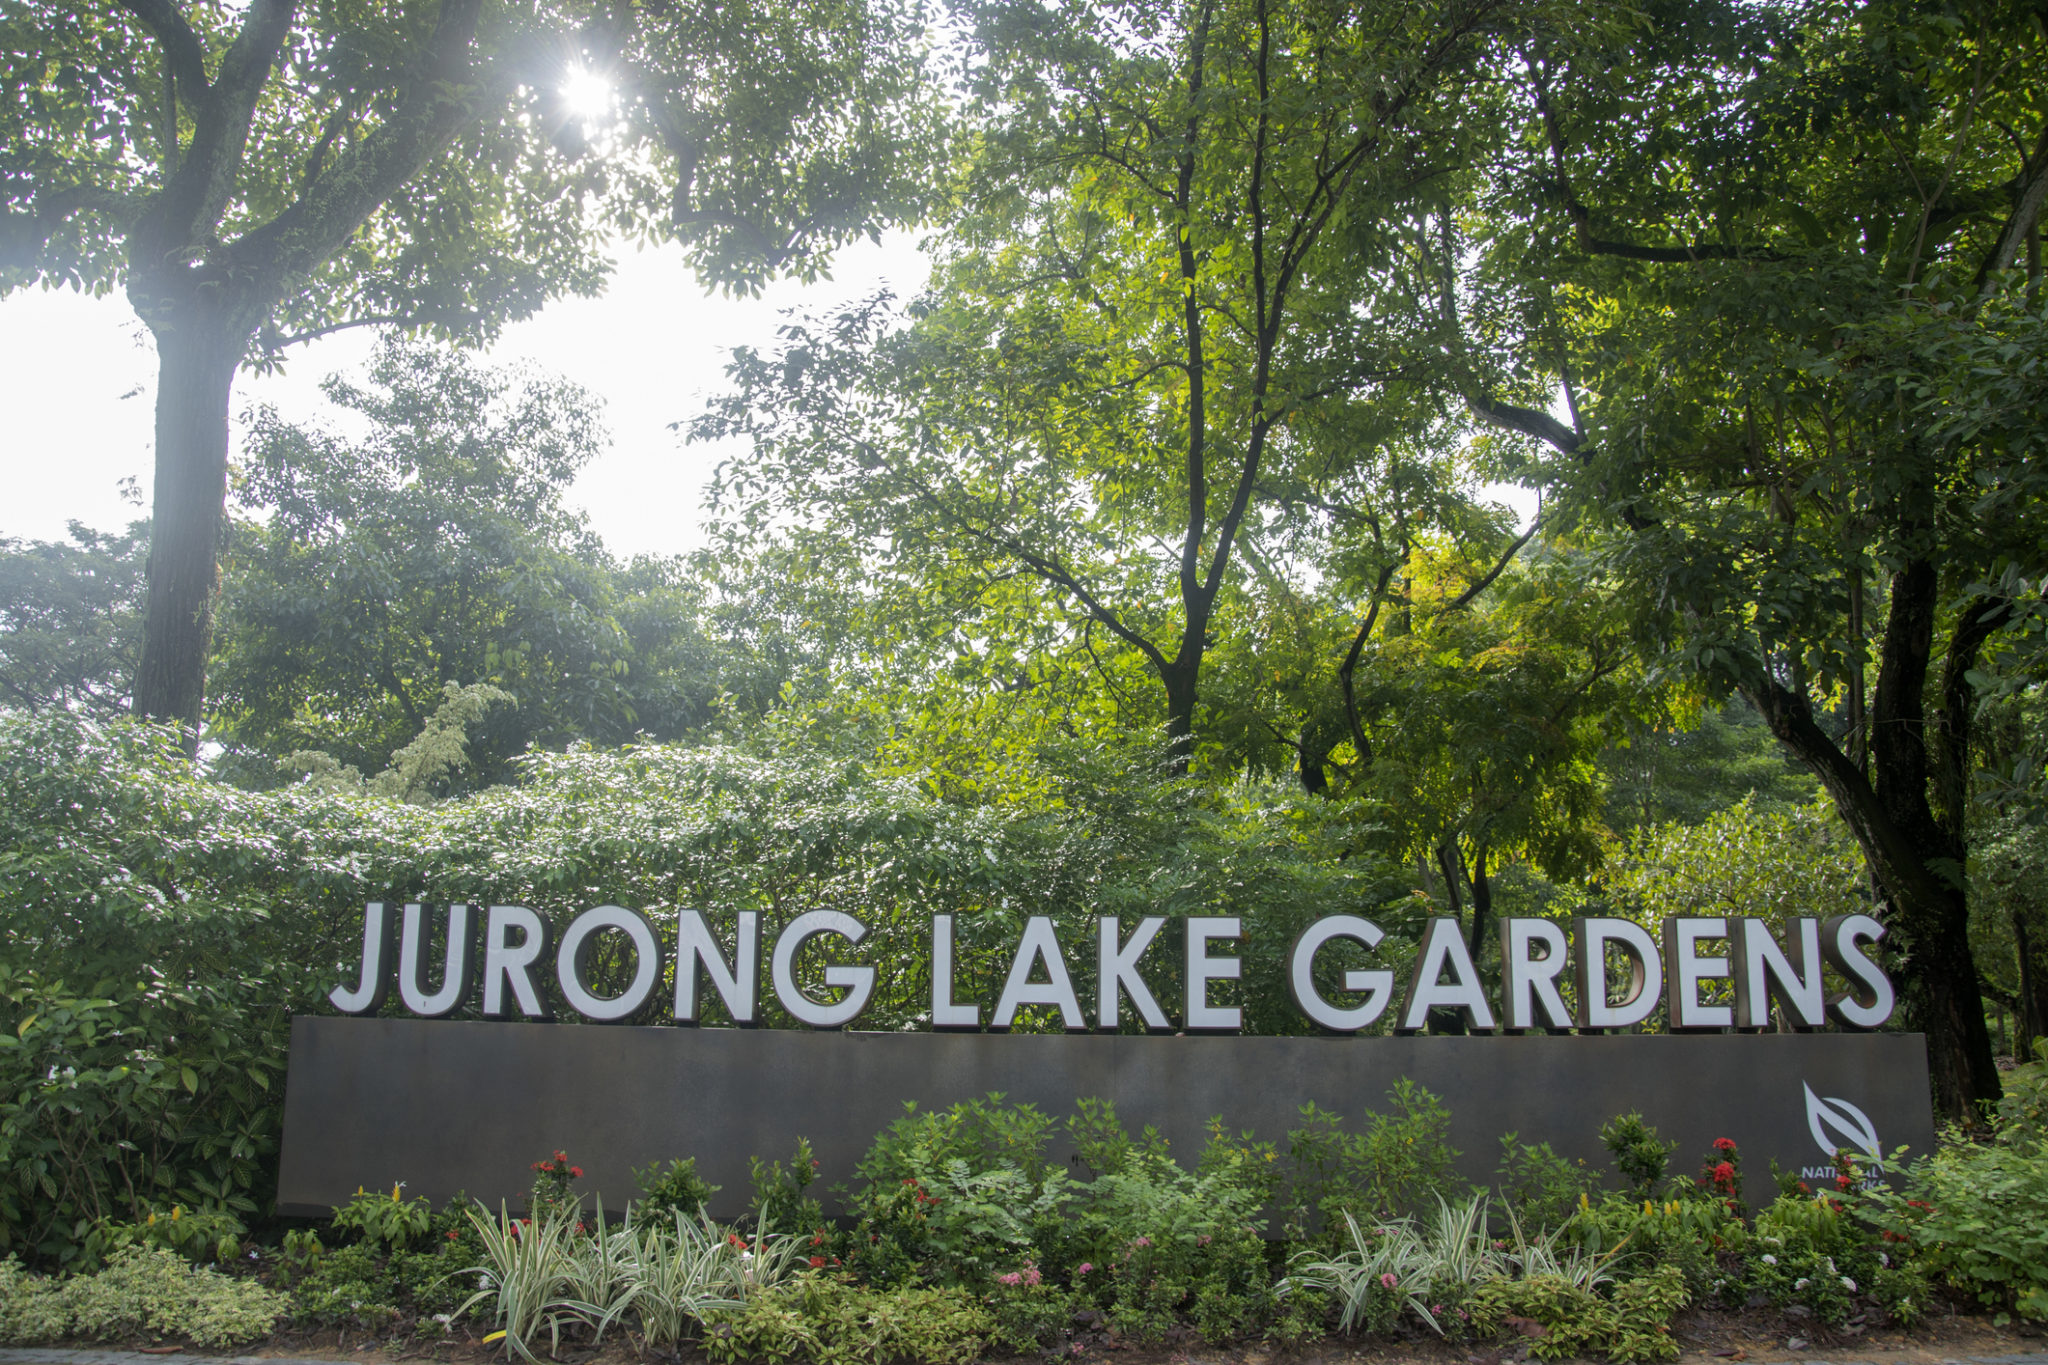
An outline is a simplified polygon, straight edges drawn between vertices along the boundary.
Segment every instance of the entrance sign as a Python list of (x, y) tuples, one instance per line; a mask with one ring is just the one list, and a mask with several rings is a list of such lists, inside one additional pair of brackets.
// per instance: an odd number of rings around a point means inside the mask
[[(821, 1165), (819, 1191), (846, 1180), (876, 1135), (915, 1101), (921, 1111), (998, 1091), (1063, 1119), (1079, 1098), (1109, 1099), (1129, 1129), (1156, 1124), (1183, 1164), (1199, 1158), (1211, 1118), (1281, 1143), (1309, 1100), (1360, 1127), (1400, 1077), (1427, 1087), (1445, 1102), (1467, 1179), (1491, 1181), (1503, 1133), (1550, 1142), (1562, 1156), (1607, 1166), (1597, 1130), (1615, 1115), (1634, 1110), (1680, 1146), (1672, 1170), (1681, 1175), (1721, 1136), (1740, 1144), (1752, 1201), (1770, 1199), (1769, 1160), (1816, 1179), (1845, 1145), (1866, 1164), (1904, 1144), (1923, 1154), (1934, 1141), (1924, 1039), (1915, 1033), (1813, 1033), (1480, 1037), (1185, 1037), (1089, 1034), (896, 1033), (297, 1017), (293, 1026), (279, 1194), (282, 1213), (314, 1214), (397, 1180), (439, 1203), (461, 1190), (490, 1202), (523, 1200), (535, 1155), (559, 1149), (572, 1152), (612, 1212), (636, 1195), (631, 1170), (686, 1155), (721, 1192), (711, 1212), (731, 1219), (746, 1210), (749, 1156), (785, 1157), (799, 1136), (810, 1139)], [(1064, 1161), (1073, 1154), (1059, 1128), (1049, 1158)]]
[[(1869, 949), (1886, 932), (1876, 918), (1856, 915), (1792, 918), (1783, 943), (1763, 919), (1678, 916), (1664, 921), (1662, 940), (1632, 919), (1577, 917), (1569, 934), (1553, 921), (1510, 917), (1499, 922), (1501, 985), (1498, 1013), (1455, 918), (1429, 919), (1393, 1021), (1396, 1034), (1421, 1033), (1433, 1013), (1455, 1012), (1472, 1032), (1548, 1029), (1595, 1033), (1639, 1027), (1663, 1007), (1673, 1031), (1736, 1029), (1876, 1029), (1891, 1017), (1897, 996)], [(671, 937), (640, 911), (606, 904), (578, 914), (555, 944), (547, 921), (526, 907), (452, 905), (438, 918), (444, 947), (439, 964), (428, 962), (434, 917), (426, 906), (373, 903), (366, 908), (358, 982), (335, 987), (328, 1000), (341, 1014), (374, 1015), (384, 1006), (395, 976), (404, 1008), (421, 1018), (443, 1018), (469, 1003), (481, 974), (481, 1013), (488, 1019), (551, 1019), (545, 988), (551, 974), (561, 1002), (592, 1023), (699, 1022), (704, 977), (736, 1025), (760, 1024), (762, 939), (759, 913), (737, 914), (730, 951), (699, 910), (680, 911)], [(1117, 1031), (1126, 1000), (1148, 1033), (1175, 1030), (1140, 971), (1168, 919), (1148, 915), (1125, 937), (1116, 916), (1097, 919), (1094, 1019), (1085, 1012), (1052, 918), (1029, 917), (985, 1027), (1007, 1032), (1024, 1006), (1053, 1006), (1066, 1032)], [(856, 952), (869, 930), (849, 913), (816, 910), (797, 915), (779, 932), (766, 959), (774, 999), (793, 1020), (821, 1031), (853, 1025), (876, 992), (877, 967), (844, 958)], [(1284, 967), (1290, 996), (1307, 1020), (1328, 1033), (1355, 1033), (1373, 1028), (1395, 1005), (1391, 970), (1348, 968), (1318, 985), (1317, 958), (1332, 943), (1348, 939), (1370, 952), (1384, 941), (1384, 931), (1361, 915), (1337, 914), (1318, 919), (1295, 939)], [(1238, 916), (1189, 916), (1181, 919), (1179, 1031), (1234, 1034), (1243, 1027), (1240, 1007), (1217, 1002), (1213, 985), (1240, 979), (1242, 960), (1229, 950), (1245, 932)], [(929, 1026), (936, 1030), (978, 1030), (985, 1002), (957, 997), (953, 915), (932, 916)], [(599, 946), (608, 941), (632, 961), (631, 982), (612, 995), (601, 994), (590, 970)], [(807, 984), (798, 964), (807, 944), (837, 940), (822, 970)], [(1703, 998), (1717, 980), (1733, 1005)], [(657, 998), (673, 965), (673, 1003)], [(1575, 1004), (1569, 1008), (1558, 983), (1569, 973)], [(1827, 990), (1829, 969), (1845, 989)]]
[[(1307, 1101), (1361, 1123), (1404, 1076), (1434, 1091), (1448, 1108), (1469, 1179), (1490, 1179), (1503, 1133), (1603, 1166), (1598, 1129), (1615, 1115), (1637, 1110), (1689, 1155), (1732, 1137), (1761, 1173), (1769, 1158), (1803, 1173), (1829, 1167), (1842, 1137), (1871, 1170), (1900, 1143), (1926, 1152), (1933, 1140), (1924, 1038), (1872, 1032), (1894, 1013), (1895, 991), (1869, 950), (1885, 932), (1870, 915), (1790, 919), (1782, 941), (1764, 920), (1709, 916), (1666, 919), (1660, 935), (1627, 918), (1506, 919), (1499, 924), (1499, 992), (1492, 992), (1454, 918), (1429, 919), (1405, 974), (1373, 961), (1387, 934), (1360, 914), (1321, 916), (1294, 938), (1283, 963), (1288, 996), (1321, 1037), (1246, 1037), (1226, 983), (1241, 980), (1244, 921), (1232, 916), (1097, 918), (1092, 943), (1063, 943), (1051, 916), (1029, 917), (993, 997), (974, 998), (956, 972), (954, 916), (932, 916), (923, 1031), (847, 1032), (877, 993), (878, 965), (860, 959), (869, 928), (840, 910), (799, 913), (768, 942), (756, 911), (717, 926), (693, 909), (662, 925), (636, 909), (601, 905), (575, 916), (556, 939), (548, 919), (528, 908), (369, 904), (357, 977), (328, 995), (342, 1015), (376, 1016), (393, 994), (411, 1016), (294, 1019), (279, 1197), (283, 1212), (316, 1212), (396, 1180), (439, 1202), (461, 1190), (488, 1200), (523, 1198), (534, 1153), (573, 1150), (611, 1209), (633, 1196), (632, 1168), (686, 1156), (722, 1191), (714, 1215), (743, 1211), (751, 1157), (773, 1157), (810, 1138), (826, 1185), (850, 1178), (856, 1161), (909, 1100), (927, 1108), (998, 1092), (1062, 1118), (1084, 1097), (1111, 1100), (1128, 1127), (1157, 1126), (1184, 1162), (1196, 1159), (1212, 1119), (1281, 1142)], [(1057, 1018), (1064, 1033), (1007, 1036), (1027, 1007)], [(1468, 1036), (1424, 1035), (1446, 1012), (1462, 1019)], [(769, 995), (797, 1029), (760, 1029)], [(609, 1028), (553, 1025), (556, 1005)], [(713, 998), (732, 1028), (697, 1028)], [(1633, 1034), (1662, 1008), (1671, 1033)], [(474, 1002), (482, 1021), (447, 1019)]]

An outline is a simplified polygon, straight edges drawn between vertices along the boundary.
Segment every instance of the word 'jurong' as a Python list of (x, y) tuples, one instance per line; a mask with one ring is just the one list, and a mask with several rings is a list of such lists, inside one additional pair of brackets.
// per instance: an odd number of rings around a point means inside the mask
[[(1774, 1008), (1792, 1029), (1875, 1029), (1890, 1019), (1896, 1001), (1892, 984), (1867, 949), (1885, 935), (1873, 916), (1792, 919), (1782, 941), (1763, 919), (1677, 916), (1663, 921), (1661, 939), (1627, 918), (1583, 917), (1566, 928), (1543, 918), (1507, 918), (1499, 925), (1500, 967), (1498, 997), (1489, 995), (1456, 919), (1429, 919), (1391, 1021), (1395, 1033), (1419, 1032), (1432, 1011), (1457, 1011), (1472, 1031), (1617, 1030), (1644, 1024), (1662, 1004), (1672, 1031), (1765, 1028)], [(744, 1028), (762, 1022), (762, 932), (758, 912), (738, 913), (729, 954), (701, 911), (680, 912), (671, 944), (641, 911), (603, 905), (581, 913), (556, 942), (550, 921), (527, 907), (450, 905), (438, 926), (427, 906), (372, 903), (366, 909), (359, 985), (332, 990), (328, 1000), (344, 1014), (375, 1014), (395, 981), (403, 1007), (419, 1017), (445, 1017), (476, 999), (486, 1019), (552, 1020), (554, 996), (587, 1021), (620, 1022), (665, 1014), (676, 1024), (697, 1023), (707, 981), (730, 1019)], [(1242, 962), (1226, 950), (1243, 935), (1239, 917), (1142, 917), (1127, 933), (1117, 916), (1096, 919), (1092, 1009), (1085, 1009), (1050, 917), (1029, 918), (992, 1009), (956, 995), (953, 915), (932, 916), (929, 1023), (934, 1029), (1008, 1031), (1024, 1006), (1054, 1007), (1068, 1032), (1115, 1031), (1126, 1006), (1148, 1032), (1235, 1032), (1243, 1026), (1240, 1007), (1213, 1002), (1213, 983), (1240, 979)], [(1376, 1026), (1396, 1003), (1396, 976), (1390, 967), (1316, 971), (1319, 953), (1341, 939), (1376, 950), (1385, 933), (1365, 917), (1336, 913), (1316, 920), (1294, 940), (1284, 962), (1289, 995), (1307, 1019), (1326, 1032), (1353, 1033)], [(766, 956), (767, 978), (782, 1011), (813, 1029), (841, 1029), (860, 1017), (877, 985), (874, 965), (831, 961), (799, 982), (798, 955), (811, 940), (835, 938), (854, 950), (869, 931), (850, 914), (822, 909), (798, 915), (780, 930)], [(1167, 924), (1178, 925), (1181, 1000), (1172, 1019), (1139, 969)], [(616, 994), (600, 994), (592, 969), (601, 943), (619, 967), (608, 979), (631, 978)], [(440, 964), (427, 961), (435, 928), (445, 944)], [(672, 978), (673, 997), (655, 1005), (655, 992)], [(1848, 989), (1829, 991), (1827, 968)]]

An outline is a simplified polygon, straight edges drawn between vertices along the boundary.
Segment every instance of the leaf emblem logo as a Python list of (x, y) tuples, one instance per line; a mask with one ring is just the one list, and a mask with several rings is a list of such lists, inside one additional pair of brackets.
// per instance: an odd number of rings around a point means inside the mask
[(1858, 1151), (1876, 1165), (1882, 1161), (1881, 1146), (1873, 1124), (1866, 1114), (1853, 1104), (1838, 1098), (1823, 1098), (1816, 1095), (1809, 1084), (1803, 1083), (1810, 1133), (1822, 1152), (1832, 1157), (1836, 1150), (1844, 1148)]

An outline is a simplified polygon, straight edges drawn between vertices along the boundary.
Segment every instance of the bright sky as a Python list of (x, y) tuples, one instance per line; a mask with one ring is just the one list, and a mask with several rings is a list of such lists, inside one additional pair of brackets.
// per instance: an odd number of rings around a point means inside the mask
[[(606, 296), (556, 302), (535, 318), (509, 328), (486, 356), (498, 364), (525, 360), (572, 380), (603, 398), (613, 445), (582, 474), (571, 493), (615, 554), (675, 553), (697, 544), (702, 489), (716, 464), (736, 449), (685, 445), (669, 426), (701, 411), (706, 393), (722, 388), (727, 349), (736, 345), (770, 346), (784, 309), (828, 307), (886, 285), (906, 299), (922, 288), (929, 267), (912, 238), (901, 235), (847, 249), (835, 260), (834, 279), (808, 288), (788, 281), (771, 287), (757, 300), (708, 296), (672, 251), (624, 252)], [(0, 302), (0, 538), (61, 539), (68, 519), (109, 531), (142, 514), (119, 496), (122, 479), (138, 478), (147, 505), (152, 479), (154, 347), (122, 294), (98, 300), (66, 292), (31, 292)], [(268, 402), (297, 422), (332, 415), (317, 385), (330, 372), (360, 368), (374, 344), (367, 329), (294, 348), (284, 375), (238, 379), (233, 412)]]

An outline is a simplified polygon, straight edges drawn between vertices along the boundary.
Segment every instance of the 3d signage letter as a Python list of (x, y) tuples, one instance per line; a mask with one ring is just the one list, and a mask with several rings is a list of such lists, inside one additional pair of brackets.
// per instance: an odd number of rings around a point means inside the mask
[[(1510, 916), (1499, 923), (1500, 984), (1492, 997), (1455, 918), (1427, 921), (1396, 1001), (1396, 963), (1340, 966), (1385, 951), (1386, 932), (1362, 915), (1336, 913), (1316, 919), (1295, 938), (1284, 959), (1285, 984), (1297, 1009), (1320, 1030), (1349, 1035), (1373, 1028), (1393, 1010), (1394, 1033), (1419, 1033), (1435, 1012), (1454, 1012), (1471, 1032), (1603, 1032), (1639, 1028), (1662, 1008), (1670, 1031), (1762, 1030), (1779, 1020), (1796, 1030), (1879, 1028), (1894, 1012), (1897, 993), (1870, 951), (1885, 929), (1869, 915), (1793, 918), (1781, 938), (1766, 921), (1742, 917), (1684, 916), (1667, 919), (1658, 934), (1630, 919), (1592, 915), (1570, 923)], [(742, 1028), (762, 1023), (763, 926), (758, 911), (739, 912), (727, 931), (696, 909), (679, 912), (669, 933), (640, 911), (607, 904), (576, 915), (556, 941), (549, 919), (524, 906), (366, 906), (359, 973), (327, 997), (342, 1014), (377, 1014), (395, 983), (406, 1012), (441, 1019), (474, 1002), (485, 1019), (551, 1020), (554, 999), (592, 1022), (624, 1022), (663, 1012), (676, 1024), (696, 1025), (711, 998)], [(1146, 915), (1127, 931), (1115, 915), (1097, 918), (1091, 1013), (1052, 917), (1029, 916), (992, 1005), (962, 992), (956, 915), (931, 917), (929, 1025), (940, 1031), (1010, 1031), (1026, 1008), (1050, 1009), (1067, 1032), (1116, 1031), (1127, 1009), (1148, 1032), (1229, 1033), (1242, 1029), (1242, 1007), (1230, 1002), (1228, 983), (1242, 980), (1244, 922), (1229, 916), (1168, 917)], [(783, 1013), (814, 1030), (852, 1025), (875, 996), (878, 968), (853, 958), (870, 930), (851, 914), (815, 909), (789, 920), (766, 953), (767, 983)], [(1178, 968), (1178, 1018), (1169, 1018), (1155, 989)], [(655, 999), (672, 965), (672, 997)]]

